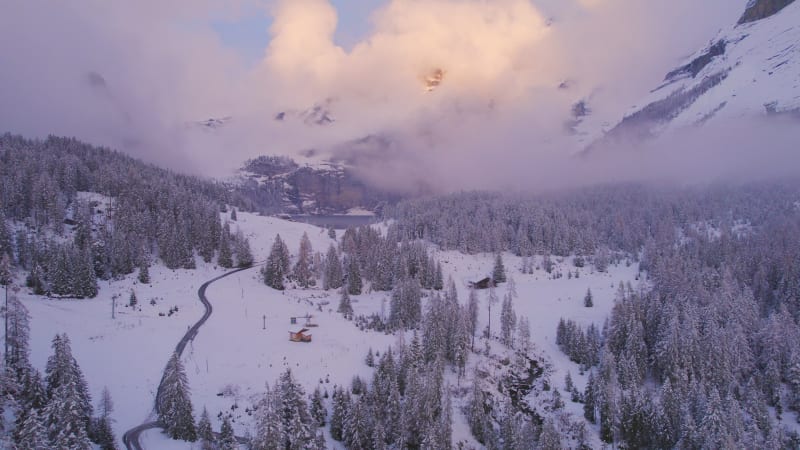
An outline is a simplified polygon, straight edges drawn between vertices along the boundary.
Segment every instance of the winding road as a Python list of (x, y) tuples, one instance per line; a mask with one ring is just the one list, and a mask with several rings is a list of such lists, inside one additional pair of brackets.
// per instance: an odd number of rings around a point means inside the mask
[[(180, 358), (188, 343), (196, 337), (200, 329), (210, 317), (214, 309), (206, 296), (206, 289), (213, 283), (221, 279), (237, 273), (246, 270), (262, 265), (265, 262), (258, 262), (251, 266), (232, 270), (214, 278), (202, 284), (198, 291), (198, 297), (205, 309), (203, 316), (189, 329), (177, 344), (174, 351)], [(125, 432), (123, 436), (123, 442), (127, 450), (144, 450), (139, 441), (141, 433), (147, 430), (158, 428), (164, 428), (162, 423), (156, 420), (143, 423)], [(159, 413), (158, 399), (161, 395), (163, 379), (159, 385), (156, 395), (153, 411), (157, 417)]]

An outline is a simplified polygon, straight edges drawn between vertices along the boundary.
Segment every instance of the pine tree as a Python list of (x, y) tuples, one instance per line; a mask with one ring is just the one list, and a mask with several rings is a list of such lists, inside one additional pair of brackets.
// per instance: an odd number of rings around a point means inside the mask
[(231, 221), (237, 221), (237, 214), (236, 209), (234, 206), (231, 210), (230, 217)]
[(93, 428), (93, 439), (95, 443), (99, 445), (102, 450), (117, 450), (116, 439), (113, 431), (112, 424), (113, 420), (110, 415), (114, 411), (113, 403), (110, 392), (107, 387), (104, 387), (98, 407), (99, 417), (95, 420)]
[(149, 265), (147, 261), (143, 260), (139, 268), (138, 281), (143, 284), (149, 284), (150, 282)]
[(436, 270), (433, 283), (433, 290), (442, 290), (444, 287), (443, 270), (440, 262), (436, 262)]
[(317, 427), (324, 427), (326, 423), (326, 417), (327, 413), (326, 409), (324, 405), (324, 401), (321, 393), (319, 387), (317, 387), (314, 392), (311, 398), (310, 409), (310, 413)]
[(236, 238), (235, 239), (236, 247), (237, 267), (241, 268), (250, 267), (254, 264), (254, 259), (249, 241), (248, 239), (242, 236), (241, 232), (237, 232)]
[(334, 246), (330, 244), (325, 261), (325, 268), (324, 289), (338, 289), (342, 286), (343, 280), (343, 271), (338, 254)]
[(375, 363), (374, 355), (371, 347), (370, 347), (367, 354), (365, 358), (365, 364), (369, 367), (374, 367)]
[(80, 381), (73, 370), (66, 370), (60, 378), (52, 393), (50, 400), (44, 410), (44, 414), (49, 434), (51, 448), (90, 449), (91, 445), (87, 432), (88, 422), (84, 410)]
[(201, 441), (203, 449), (213, 449), (213, 445), (215, 442), (215, 438), (213, 432), (212, 427), (207, 409), (204, 407), (199, 421), (197, 425), (197, 438)]
[(494, 284), (498, 284), (506, 281), (505, 269), (501, 253), (497, 253), (496, 256), (493, 270), (492, 275), (492, 280)]
[(474, 346), (475, 336), (477, 332), (477, 324), (479, 308), (479, 301), (477, 291), (474, 289), (470, 289), (468, 304), (467, 308), (469, 321), (468, 320), (471, 339), (470, 349), (474, 352)]
[(332, 412), (330, 420), (330, 430), (332, 438), (338, 441), (342, 441), (343, 437), (345, 422), (348, 413), (350, 402), (350, 394), (340, 388), (335, 388), (332, 398)]
[(508, 346), (513, 346), (512, 338), (516, 327), (516, 314), (513, 308), (513, 300), (511, 295), (506, 295), (502, 303), (501, 316), (501, 334), (503, 343)]
[(587, 289), (587, 292), (584, 298), (584, 306), (588, 308), (589, 307), (593, 307), (593, 296), (590, 289)]
[(313, 277), (313, 253), (312, 246), (307, 234), (304, 232), (300, 242), (297, 262), (294, 268), (293, 274), (299, 285), (304, 288), (308, 288), (311, 284)]
[(217, 450), (237, 450), (238, 446), (230, 420), (227, 414), (224, 418), (222, 423), (218, 441), (217, 442)]
[(362, 292), (362, 280), (358, 263), (357, 259), (355, 257), (351, 257), (347, 259), (347, 287), (350, 295), (360, 295)]
[(251, 444), (251, 449), (256, 450), (284, 450), (281, 421), (280, 400), (277, 393), (268, 388), (258, 406), (256, 418), (256, 432)]
[(544, 422), (539, 440), (539, 448), (543, 450), (560, 450), (564, 448), (561, 439), (561, 435), (557, 429), (552, 419), (549, 419)]
[(301, 385), (295, 381), (290, 369), (287, 369), (280, 377), (276, 389), (280, 404), (281, 428), (285, 447), (291, 449), (302, 449), (312, 444), (316, 440), (312, 421)]
[(41, 417), (37, 409), (32, 409), (25, 414), (25, 419), (19, 427), (17, 431), (15, 440), (17, 444), (17, 448), (21, 450), (48, 450), (51, 448), (48, 436), (47, 430), (44, 425)]
[(128, 306), (131, 307), (135, 307), (137, 304), (138, 303), (137, 298), (135, 294), (135, 291), (131, 291), (131, 294), (130, 294)]
[(596, 407), (595, 398), (596, 382), (593, 371), (590, 371), (586, 387), (584, 391), (584, 403), (583, 407), (584, 413), (584, 417), (591, 423), (596, 423)]
[(337, 312), (341, 313), (347, 319), (352, 319), (354, 311), (353, 310), (347, 287), (343, 287), (341, 290), (341, 295), (338, 307)]
[(6, 316), (7, 320), (7, 336), (6, 340), (8, 347), (8, 353), (5, 360), (7, 370), (11, 372), (17, 381), (21, 381), (23, 375), (27, 374), (30, 366), (29, 357), (30, 315), (25, 306), (16, 295), (11, 295), (8, 299)]
[(285, 254), (284, 256), (285, 247), (279, 235), (277, 235), (272, 247), (266, 263), (262, 270), (262, 273), (265, 284), (277, 290), (284, 290), (284, 279), (288, 265), (285, 261)]
[(220, 232), (219, 244), (218, 263), (220, 267), (227, 268), (233, 267), (233, 254), (231, 246), (231, 237), (229, 225), (226, 223), (223, 227), (221, 234)]
[(172, 439), (193, 442), (197, 440), (197, 435), (193, 415), (188, 382), (183, 366), (177, 353), (173, 353), (164, 372), (157, 397), (159, 419), (164, 426), (167, 433)]
[[(87, 434), (86, 430), (89, 425), (93, 410), (87, 384), (83, 374), (71, 352), (70, 342), (67, 334), (54, 336), (52, 347), (53, 353), (46, 364), (47, 395), (50, 400), (46, 406), (45, 421), (49, 429), (51, 439), (54, 439), (53, 426), (64, 426), (70, 429), (65, 431), (64, 439), (76, 438), (76, 442), (81, 442), (82, 437)], [(78, 431), (78, 424), (81, 424), (82, 434)], [(64, 408), (68, 408), (69, 412), (65, 413)]]
[(353, 401), (349, 409), (344, 425), (343, 440), (348, 448), (355, 449), (364, 449), (369, 448), (371, 432), (369, 424), (368, 414), (366, 402), (363, 395)]

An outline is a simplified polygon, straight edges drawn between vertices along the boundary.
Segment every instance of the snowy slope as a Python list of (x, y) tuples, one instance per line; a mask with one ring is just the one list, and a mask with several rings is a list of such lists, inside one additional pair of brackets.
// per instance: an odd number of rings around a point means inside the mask
[[(800, 2), (795, 2), (771, 16), (751, 22), (736, 25), (724, 30), (703, 49), (691, 57), (683, 64), (668, 74), (664, 82), (650, 93), (607, 133), (605, 137), (652, 137), (667, 131), (720, 120), (786, 114), (800, 116)], [(580, 125), (580, 131), (598, 139), (602, 137), (602, 131), (590, 121)]]

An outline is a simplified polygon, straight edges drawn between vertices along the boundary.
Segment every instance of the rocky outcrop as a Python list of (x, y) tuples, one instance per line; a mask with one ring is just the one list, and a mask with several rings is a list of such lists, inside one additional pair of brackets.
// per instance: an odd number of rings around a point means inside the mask
[(760, 20), (771, 16), (779, 12), (795, 0), (751, 0), (749, 3), (745, 12), (739, 20), (738, 24), (748, 23)]
[(671, 81), (682, 76), (690, 76), (694, 78), (716, 57), (724, 55), (726, 48), (726, 44), (725, 40), (719, 40), (718, 42), (710, 46), (707, 50), (687, 64), (672, 71), (665, 76), (665, 81)]
[(261, 156), (247, 162), (243, 169), (244, 181), (238, 190), (243, 193), (253, 202), (255, 207), (266, 212), (282, 212), (294, 214), (342, 214), (353, 208), (361, 208), (372, 211), (380, 209), (381, 205), (398, 200), (399, 196), (372, 187), (360, 180), (347, 166), (331, 162), (322, 162), (312, 165), (300, 165), (291, 158), (274, 156)]

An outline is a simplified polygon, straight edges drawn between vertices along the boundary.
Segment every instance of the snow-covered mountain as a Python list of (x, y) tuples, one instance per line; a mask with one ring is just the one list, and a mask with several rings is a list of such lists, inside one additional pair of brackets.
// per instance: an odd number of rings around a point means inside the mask
[(800, 117), (800, 3), (793, 0), (751, 0), (738, 23), (721, 32), (703, 49), (694, 54), (683, 64), (667, 74), (662, 84), (658, 86), (606, 133), (588, 122), (577, 125), (579, 131), (592, 137), (589, 142), (608, 139), (650, 138), (671, 130), (700, 125), (719, 120), (762, 116), (785, 115)]

